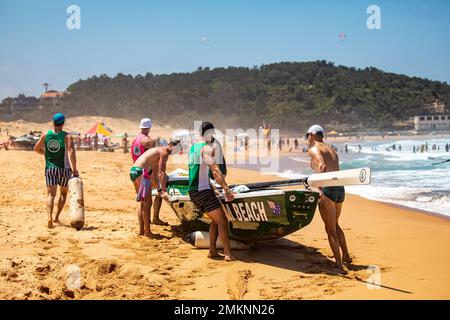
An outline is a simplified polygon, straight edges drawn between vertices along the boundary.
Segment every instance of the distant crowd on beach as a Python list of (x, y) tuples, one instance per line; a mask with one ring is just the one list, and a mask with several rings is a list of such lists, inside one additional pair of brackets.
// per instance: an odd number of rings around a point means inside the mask
[[(437, 145), (439, 144), (434, 144), (430, 145), (427, 141), (426, 143), (418, 145), (413, 145), (411, 149), (407, 149), (410, 150), (414, 153), (422, 153), (430, 151), (439, 151), (441, 150), (441, 146)], [(397, 144), (393, 144), (393, 145), (387, 148), (386, 147), (386, 151), (402, 151), (402, 146), (401, 144), (395, 145)], [(445, 150), (445, 152), (450, 152), (450, 144), (448, 143), (447, 143), (443, 146), (442, 146), (442, 150)]]
[[(269, 150), (273, 147), (278, 148), (280, 152), (284, 151), (293, 152), (300, 151), (303, 153), (308, 153), (308, 146), (301, 143), (302, 139), (289, 137), (291, 138), (281, 136), (276, 140), (270, 136), (270, 130), (263, 131), (263, 140)], [(431, 144), (427, 142), (423, 144), (414, 145), (412, 147), (405, 148), (400, 144), (393, 144), (384, 149), (387, 151), (403, 151), (410, 151), (414, 153), (422, 153), (430, 151), (436, 151), (445, 150), (445, 152), (450, 152), (450, 143), (446, 143), (445, 145)], [(358, 152), (358, 153), (362, 151), (362, 145), (360, 144), (351, 146), (348, 144), (343, 145), (340, 150), (337, 145), (330, 143), (329, 145), (337, 152), (341, 153)], [(248, 136), (241, 137), (236, 136), (234, 139), (234, 147), (237, 152), (242, 148), (247, 151), (250, 144)], [(378, 151), (378, 146), (372, 146), (371, 151)], [(224, 140), (224, 145), (227, 143)]]

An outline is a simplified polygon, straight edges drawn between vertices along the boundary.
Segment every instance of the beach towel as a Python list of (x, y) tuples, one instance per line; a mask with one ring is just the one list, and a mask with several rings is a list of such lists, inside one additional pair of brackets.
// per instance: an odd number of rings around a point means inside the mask
[(139, 202), (144, 200), (149, 192), (150, 192), (151, 184), (151, 182), (149, 178), (144, 175), (143, 174), (141, 181), (138, 193), (136, 197), (136, 201)]

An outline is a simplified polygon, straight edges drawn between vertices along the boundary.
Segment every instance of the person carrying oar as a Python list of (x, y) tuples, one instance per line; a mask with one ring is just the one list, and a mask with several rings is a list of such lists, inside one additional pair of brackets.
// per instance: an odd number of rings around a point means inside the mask
[[(326, 187), (320, 188), (319, 210), (322, 218), (325, 224), (325, 228), (328, 235), (329, 243), (335, 258), (338, 269), (344, 270), (343, 261), (350, 264), (352, 260), (349, 254), (344, 233), (342, 229), (339, 225), (339, 219), (341, 212), (343, 203), (345, 199), (345, 190), (343, 186), (340, 187)], [(311, 167), (315, 172), (320, 173), (339, 171), (339, 159), (335, 150), (330, 146), (323, 142), (324, 130), (320, 125), (312, 125), (305, 136), (309, 143), (309, 147), (308, 152), (311, 158)], [(342, 259), (340, 249), (342, 249)]]

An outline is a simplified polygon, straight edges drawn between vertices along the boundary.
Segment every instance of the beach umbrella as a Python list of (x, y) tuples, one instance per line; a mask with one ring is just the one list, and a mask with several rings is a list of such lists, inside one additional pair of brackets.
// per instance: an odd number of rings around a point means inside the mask
[(96, 122), (93, 127), (92, 127), (85, 133), (88, 135), (94, 135), (97, 133), (98, 135), (109, 136), (112, 134), (112, 130), (106, 126), (103, 122)]
[(328, 131), (328, 135), (338, 135), (338, 132), (334, 130), (333, 130), (329, 132)]

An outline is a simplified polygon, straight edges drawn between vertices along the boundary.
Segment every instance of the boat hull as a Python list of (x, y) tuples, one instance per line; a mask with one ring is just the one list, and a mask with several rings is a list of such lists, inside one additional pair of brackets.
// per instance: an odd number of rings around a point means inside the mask
[[(229, 234), (231, 239), (249, 243), (279, 238), (294, 232), (306, 226), (312, 221), (317, 205), (319, 194), (313, 191), (304, 189), (296, 190), (289, 190), (269, 189), (237, 194), (232, 202), (227, 203), (221, 198), (228, 221)], [(187, 182), (182, 179), (169, 181), (168, 189), (171, 199), (168, 204), (181, 222), (183, 230), (188, 233), (195, 231), (207, 231), (211, 221), (207, 213), (203, 215), (188, 197), (187, 190)]]

